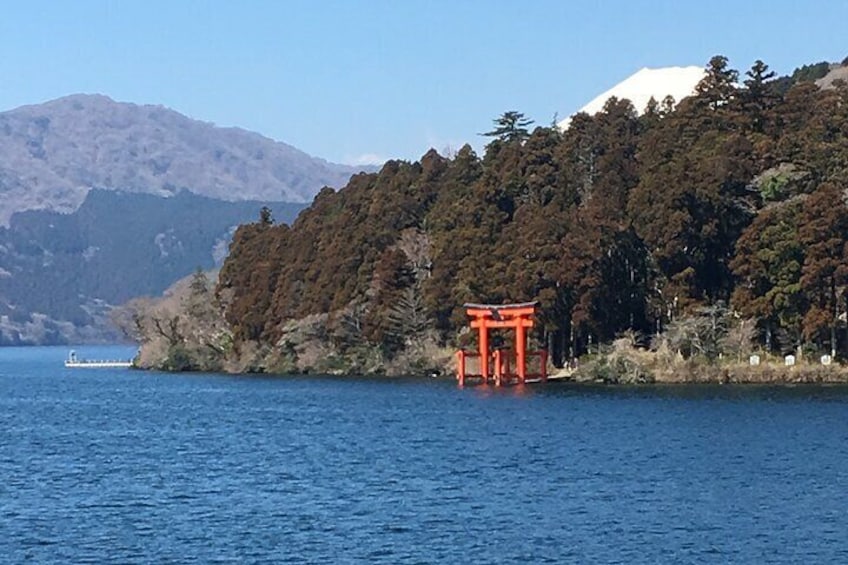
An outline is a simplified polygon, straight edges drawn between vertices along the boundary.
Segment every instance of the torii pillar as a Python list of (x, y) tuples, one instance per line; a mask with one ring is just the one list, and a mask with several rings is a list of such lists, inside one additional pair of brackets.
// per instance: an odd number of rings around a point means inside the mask
[(490, 375), (489, 360), (489, 329), (515, 329), (516, 366), (519, 382), (524, 383), (527, 377), (526, 360), (527, 329), (532, 328), (534, 324), (532, 318), (536, 311), (539, 302), (524, 303), (506, 304), (498, 305), (468, 303), (464, 305), (467, 313), (472, 319), (469, 327), (478, 329), (478, 338), (481, 374), (484, 381), (488, 381)]

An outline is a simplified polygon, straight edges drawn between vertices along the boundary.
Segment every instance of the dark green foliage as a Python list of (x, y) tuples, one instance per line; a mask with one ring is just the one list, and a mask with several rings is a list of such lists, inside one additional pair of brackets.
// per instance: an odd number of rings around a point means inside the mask
[(772, 88), (772, 80), (777, 73), (769, 70), (768, 66), (758, 59), (747, 73), (744, 82), (745, 89), (741, 93), (741, 99), (743, 114), (751, 129), (756, 132), (762, 133), (767, 126), (767, 119), (773, 108), (777, 105), (779, 98)]
[(765, 346), (770, 350), (773, 344), (772, 337), (779, 328), (783, 328), (791, 339), (790, 350), (800, 339), (802, 317), (807, 308), (800, 280), (805, 258), (805, 247), (799, 240), (798, 232), (803, 200), (795, 199), (787, 202), (769, 206), (761, 211), (737, 241), (736, 256), (731, 264), (738, 281), (733, 293), (733, 302), (744, 317), (758, 320), (764, 332)]
[(710, 109), (715, 110), (728, 103), (736, 96), (737, 90), (735, 85), (738, 79), (738, 71), (728, 68), (728, 58), (718, 55), (710, 60), (706, 68), (707, 74), (696, 87), (696, 99), (706, 104)]
[(827, 75), (830, 69), (830, 63), (823, 61), (818, 63), (803, 66), (795, 69), (791, 76), (784, 76), (779, 78), (774, 81), (773, 86), (774, 92), (780, 95), (785, 95), (792, 86), (802, 83), (811, 83)]
[(239, 228), (218, 286), (236, 341), (276, 345), (284, 323), (307, 316), (330, 315), (329, 337), (338, 349), (377, 348), (389, 359), (435, 332), (441, 342), (456, 343), (467, 322), (462, 303), (540, 300), (542, 308), (531, 339), (550, 348), (555, 363), (630, 330), (647, 335), (698, 320), (696, 353), (714, 359), (738, 312), (759, 324), (765, 339), (782, 332), (791, 344), (805, 338), (826, 343), (829, 331), (839, 332), (845, 274), (838, 265), (846, 239), (842, 202), (835, 194), (848, 186), (848, 91), (845, 87), (824, 91), (805, 81), (783, 93), (765, 63), (755, 61), (742, 86), (725, 57), (712, 58), (695, 95), (674, 106), (674, 100), (650, 103), (647, 113), (639, 118), (629, 101), (611, 99), (596, 116), (576, 115), (567, 131), (541, 127), (527, 132), (530, 122), (517, 112), (506, 112), (487, 135), (494, 137), (481, 159), (465, 146), (450, 161), (430, 151), (417, 163), (390, 161), (378, 173), (357, 175), (341, 191), (324, 190), (291, 227), (250, 225)]
[(174, 372), (187, 372), (197, 370), (192, 357), (188, 350), (183, 345), (174, 345), (168, 351), (168, 355), (163, 367), (163, 370)]
[(260, 217), (259, 222), (261, 225), (268, 226), (273, 225), (274, 222), (271, 209), (267, 206), (263, 206), (260, 210)]
[(498, 141), (507, 142), (522, 141), (529, 137), (529, 132), (528, 128), (534, 123), (533, 120), (525, 118), (523, 113), (515, 111), (508, 111), (494, 121), (496, 128), (480, 135), (494, 138)]
[(812, 82), (825, 76), (830, 71), (830, 63), (823, 61), (818, 63), (809, 65), (803, 65), (802, 67), (795, 69), (791, 77), (793, 83), (804, 82)]
[[(224, 246), (233, 227), (255, 217), (257, 209), (266, 204), (259, 202), (223, 202), (182, 191), (170, 198), (92, 189), (80, 208), (70, 215), (41, 211), (13, 214), (9, 228), (0, 228), (0, 303), (10, 303), (17, 314), (36, 312), (80, 326), (92, 323), (91, 308), (101, 302), (117, 305), (137, 296), (158, 294), (196, 267), (210, 269), (215, 266), (214, 247), (217, 242)], [(303, 206), (298, 204), (266, 203), (274, 206), (284, 220), (291, 221)]]

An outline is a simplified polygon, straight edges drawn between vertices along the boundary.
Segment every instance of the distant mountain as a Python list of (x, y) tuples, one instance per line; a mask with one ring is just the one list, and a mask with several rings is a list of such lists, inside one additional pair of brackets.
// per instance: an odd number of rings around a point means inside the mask
[(165, 107), (116, 102), (106, 96), (77, 94), (37, 105), (26, 106), (0, 113), (0, 225), (6, 225), (13, 212), (37, 208), (70, 213), (81, 204), (90, 188), (100, 188), (169, 196), (183, 190), (222, 200), (262, 200), (308, 203), (323, 186), (341, 187), (361, 168), (334, 164), (311, 156), (289, 145), (237, 128), (223, 128), (189, 118)]
[(118, 337), (106, 318), (110, 307), (141, 295), (158, 295), (174, 282), (200, 268), (208, 271), (223, 262), (235, 226), (257, 220), (262, 206), (270, 207), (277, 221), (290, 223), (305, 205), (258, 201), (226, 202), (182, 191), (168, 198), (152, 195), (100, 190), (91, 190), (79, 210), (69, 214), (46, 211), (29, 211), (12, 214), (8, 228), (0, 227), (0, 344), (55, 344), (113, 340)]
[[(638, 113), (642, 113), (652, 96), (659, 103), (667, 96), (672, 96), (677, 102), (686, 97), (694, 94), (696, 85), (704, 78), (706, 72), (703, 67), (695, 66), (686, 67), (644, 68), (624, 80), (596, 97), (581, 108), (575, 113), (584, 112), (592, 116), (601, 111), (604, 105), (610, 97), (630, 100)], [(571, 121), (570, 117), (559, 122), (558, 126), (562, 129), (567, 128)]]

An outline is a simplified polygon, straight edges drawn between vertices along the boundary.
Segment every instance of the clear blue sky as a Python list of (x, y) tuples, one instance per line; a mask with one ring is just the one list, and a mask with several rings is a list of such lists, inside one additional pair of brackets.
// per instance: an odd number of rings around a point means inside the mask
[(583, 0), (302, 0), (54, 0), (6, 0), (0, 18), (0, 111), (80, 92), (101, 93), (121, 101), (162, 104), (197, 119), (256, 131), (334, 162), (352, 162), (365, 155), (415, 159), (432, 146), (439, 150), (469, 142), (478, 148), (485, 142), (476, 133), (488, 130), (494, 117), (513, 108), (546, 125), (557, 112), (562, 118), (643, 66), (704, 65), (714, 53), (728, 56), (732, 66), (744, 72), (759, 57), (782, 75), (803, 64), (824, 60), (840, 61), (848, 55), (848, 0), (587, 1)]

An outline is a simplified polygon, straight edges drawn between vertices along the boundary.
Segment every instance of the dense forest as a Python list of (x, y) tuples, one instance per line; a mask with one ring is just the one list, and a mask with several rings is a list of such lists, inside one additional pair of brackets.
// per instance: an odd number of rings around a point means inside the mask
[(231, 333), (233, 351), (293, 352), (291, 329), (298, 319), (310, 323), (310, 335), (340, 356), (377, 351), (386, 360), (426, 343), (454, 347), (469, 339), (462, 303), (540, 301), (541, 311), (533, 338), (550, 349), (556, 366), (625, 333), (646, 348), (660, 336), (678, 336), (675, 348), (684, 355), (719, 356), (730, 333), (768, 352), (845, 352), (848, 300), (848, 87), (843, 81), (823, 90), (812, 81), (827, 72), (827, 65), (801, 67), (793, 76), (777, 78), (761, 60), (741, 75), (721, 55), (711, 59), (693, 97), (651, 101), (640, 115), (629, 101), (611, 98), (597, 115), (576, 114), (567, 130), (535, 126), (519, 112), (508, 112), (496, 119), (482, 158), (468, 146), (444, 157), (431, 150), (417, 162), (388, 161), (378, 173), (356, 175), (342, 190), (324, 189), (292, 225), (275, 225), (266, 209), (258, 222), (238, 228), (215, 289)]

